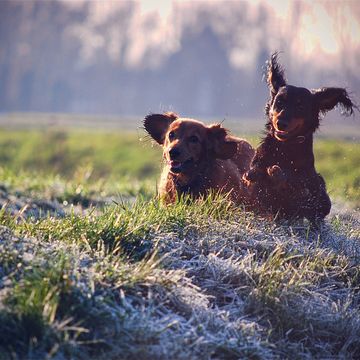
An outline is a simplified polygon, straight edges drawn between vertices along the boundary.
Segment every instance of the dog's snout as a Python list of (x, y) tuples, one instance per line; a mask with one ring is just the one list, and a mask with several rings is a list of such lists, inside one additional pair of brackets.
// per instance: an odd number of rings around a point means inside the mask
[(180, 153), (180, 150), (178, 148), (174, 147), (169, 150), (169, 154), (171, 159), (174, 160), (178, 157), (179, 157)]
[(278, 119), (277, 124), (278, 129), (282, 131), (285, 130), (286, 130), (288, 123), (286, 120), (287, 119)]

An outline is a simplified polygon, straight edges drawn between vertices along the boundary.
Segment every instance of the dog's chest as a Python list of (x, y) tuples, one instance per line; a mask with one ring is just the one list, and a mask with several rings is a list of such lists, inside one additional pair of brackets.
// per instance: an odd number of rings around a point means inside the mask
[(301, 147), (293, 146), (295, 147), (284, 146), (278, 145), (274, 147), (272, 153), (271, 165), (277, 165), (284, 169), (293, 170), (294, 172), (298, 172), (306, 168), (312, 167), (313, 163), (313, 158), (312, 154), (309, 154), (306, 150)]

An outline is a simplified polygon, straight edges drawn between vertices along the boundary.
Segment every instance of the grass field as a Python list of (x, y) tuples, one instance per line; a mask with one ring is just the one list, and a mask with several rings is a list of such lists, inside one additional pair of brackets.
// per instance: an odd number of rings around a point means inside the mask
[[(356, 359), (360, 351), (360, 195), (359, 144), (355, 141), (316, 139), (316, 168), (324, 175), (332, 198), (341, 206), (356, 210), (334, 211), (319, 231), (311, 231), (306, 222), (275, 224), (231, 205), (223, 198), (213, 197), (190, 204), (185, 199), (172, 206), (162, 207), (154, 197), (161, 164), (161, 152), (141, 133), (128, 129), (124, 132), (46, 127), (42, 129), (3, 129), (0, 134), (0, 317), (0, 359), (313, 359)], [(256, 144), (257, 138), (251, 137), (252, 144)]]
[[(0, 178), (5, 183), (18, 181), (20, 172), (25, 171), (25, 178), (30, 173), (39, 185), (44, 181), (48, 186), (48, 179), (61, 175), (62, 181), (69, 180), (80, 181), (83, 187), (87, 184), (91, 185), (104, 183), (103, 192), (115, 194), (121, 192), (134, 195), (148, 187), (146, 195), (151, 197), (155, 192), (155, 183), (161, 168), (161, 151), (159, 146), (153, 144), (143, 132), (125, 131), (65, 130), (47, 128), (43, 130), (3, 130), (0, 134), (0, 164), (3, 169), (0, 174)], [(330, 193), (333, 198), (341, 198), (355, 206), (360, 206), (360, 158), (359, 143), (354, 141), (317, 139), (315, 146), (316, 165), (317, 169), (325, 178)], [(255, 147), (259, 139), (251, 135), (249, 139)], [(20, 188), (25, 182), (21, 180)], [(11, 174), (16, 174), (15, 179)]]

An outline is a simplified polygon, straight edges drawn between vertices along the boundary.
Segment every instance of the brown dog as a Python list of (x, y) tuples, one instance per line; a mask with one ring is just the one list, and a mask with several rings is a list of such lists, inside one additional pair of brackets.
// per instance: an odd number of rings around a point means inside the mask
[(188, 194), (195, 198), (206, 195), (209, 190), (229, 194), (230, 199), (236, 203), (240, 203), (247, 200), (248, 190), (241, 180), (242, 175), (249, 170), (249, 166), (254, 153), (252, 146), (246, 141), (229, 135), (227, 130), (219, 124), (207, 126), (200, 121), (184, 118), (179, 118), (175, 113), (167, 113), (163, 114), (152, 114), (145, 117), (144, 124), (145, 129), (155, 141), (163, 147), (163, 156), (165, 163), (159, 186), (159, 196), (167, 203), (175, 202), (176, 198), (184, 194)]
[(343, 108), (345, 115), (351, 115), (357, 107), (350, 98), (346, 90), (342, 88), (326, 87), (316, 90), (309, 90), (305, 88), (289, 85), (285, 79), (284, 71), (277, 60), (278, 53), (274, 53), (268, 63), (267, 72), (267, 81), (270, 92), (270, 98), (266, 106), (266, 113), (268, 120), (266, 126), (267, 132), (256, 152), (255, 156), (252, 161), (250, 170), (244, 175), (244, 180), (252, 191), (251, 202), (254, 209), (261, 213), (276, 215), (279, 218), (289, 219), (298, 218), (306, 218), (313, 224), (320, 222), (330, 213), (331, 202), (327, 193), (324, 178), (315, 170), (313, 147), (313, 134), (319, 127), (321, 115), (331, 110), (338, 105)]

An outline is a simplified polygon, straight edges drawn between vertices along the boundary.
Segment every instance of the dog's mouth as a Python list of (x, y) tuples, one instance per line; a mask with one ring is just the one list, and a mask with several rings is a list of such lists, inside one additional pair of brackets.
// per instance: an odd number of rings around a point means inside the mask
[(275, 130), (274, 134), (277, 140), (281, 141), (285, 141), (292, 137), (293, 136), (293, 132), (282, 131), (280, 130)]
[(276, 127), (278, 126), (274, 126), (274, 135), (277, 140), (282, 141), (286, 141), (298, 135), (301, 131), (303, 125), (303, 121), (299, 121), (293, 125), (296, 125), (294, 126), (290, 129), (286, 131), (280, 130)]
[(190, 165), (192, 165), (194, 161), (193, 158), (190, 158), (185, 161), (181, 162), (182, 161), (170, 160), (169, 163), (170, 167), (170, 171), (174, 173), (180, 173), (187, 169)]

